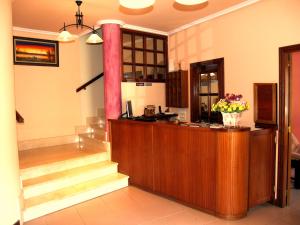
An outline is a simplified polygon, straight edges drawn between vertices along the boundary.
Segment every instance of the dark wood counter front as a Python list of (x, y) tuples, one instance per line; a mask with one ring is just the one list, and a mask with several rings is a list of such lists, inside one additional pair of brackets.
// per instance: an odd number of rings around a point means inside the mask
[[(272, 168), (265, 171), (270, 164), (264, 166), (268, 157), (272, 158), (273, 146), (271, 138), (273, 132), (266, 130), (262, 132), (256, 131), (255, 136), (249, 128), (233, 129), (221, 129), (186, 127), (168, 123), (131, 121), (127, 120), (110, 120), (110, 136), (112, 151), (112, 161), (119, 162), (119, 171), (130, 176), (130, 183), (145, 189), (177, 200), (191, 206), (224, 218), (232, 219), (246, 216), (249, 207), (271, 200), (272, 196), (271, 187)], [(261, 174), (258, 179), (267, 179), (266, 182), (255, 183), (255, 174)], [(250, 143), (260, 141), (256, 146)], [(256, 148), (252, 152), (252, 146)], [(255, 167), (254, 171), (251, 166)]]

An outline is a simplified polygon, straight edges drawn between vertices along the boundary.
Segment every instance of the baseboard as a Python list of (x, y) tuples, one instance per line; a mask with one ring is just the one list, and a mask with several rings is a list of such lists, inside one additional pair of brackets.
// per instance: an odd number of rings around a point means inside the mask
[(29, 140), (19, 141), (18, 143), (18, 147), (19, 151), (21, 151), (36, 148), (53, 146), (58, 145), (69, 144), (78, 142), (78, 136), (74, 134), (74, 135), (61, 136), (55, 137), (44, 138), (38, 139)]

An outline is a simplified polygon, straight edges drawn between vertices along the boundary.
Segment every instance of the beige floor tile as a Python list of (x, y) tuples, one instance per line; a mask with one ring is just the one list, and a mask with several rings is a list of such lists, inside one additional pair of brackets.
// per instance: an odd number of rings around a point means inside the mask
[(83, 221), (77, 211), (75, 207), (70, 207), (63, 210), (55, 212), (45, 216), (45, 220), (47, 225), (85, 225)]
[(45, 219), (45, 217), (41, 217), (36, 219), (35, 219), (25, 223), (24, 225), (47, 225)]
[(300, 209), (293, 207), (298, 204), (294, 200), (298, 200), (300, 195), (300, 190), (294, 191), (294, 198), (292, 207), (281, 208), (275, 207), (269, 204), (265, 204), (254, 208), (250, 210), (247, 217), (239, 220), (232, 221), (224, 220), (188, 207), (182, 205), (159, 196), (146, 192), (131, 186), (130, 187), (122, 189), (77, 205), (26, 223), (25, 225), (114, 225), (300, 225)]

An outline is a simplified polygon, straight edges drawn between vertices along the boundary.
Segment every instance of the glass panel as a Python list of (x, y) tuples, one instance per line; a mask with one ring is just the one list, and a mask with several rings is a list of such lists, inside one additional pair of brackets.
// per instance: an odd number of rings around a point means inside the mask
[(135, 63), (144, 63), (143, 55), (143, 51), (135, 51)]
[(123, 46), (126, 47), (132, 47), (132, 35), (130, 34), (123, 34)]
[(123, 78), (127, 80), (134, 80), (135, 78), (132, 67), (131, 65), (124, 65), (123, 68)]
[[(221, 115), (220, 116), (220, 112), (211, 112), (210, 115), (210, 122), (213, 123), (218, 123), (219, 119)], [(219, 98), (218, 96), (211, 96), (211, 105), (216, 103), (218, 102)]]
[(135, 48), (143, 48), (143, 36), (135, 35)]
[(208, 74), (200, 74), (200, 93), (208, 93), (208, 87), (209, 83)]
[(154, 64), (154, 53), (152, 52), (147, 52), (147, 62), (145, 63), (150, 64)]
[(158, 42), (156, 42), (157, 46), (157, 50), (160, 51), (164, 51), (164, 44), (163, 40), (159, 39), (155, 40)]
[(146, 40), (146, 49), (151, 50), (155, 49), (154, 48), (154, 42), (153, 38), (151, 38), (147, 37)]
[(147, 67), (147, 79), (154, 79), (155, 75), (155, 71), (154, 67)]
[(164, 58), (164, 54), (162, 53), (157, 53), (157, 64), (160, 65), (165, 65)]
[(208, 111), (209, 107), (208, 109), (209, 96), (200, 96), (199, 99), (199, 103), (200, 111), (199, 109), (201, 116), (200, 121), (203, 122), (208, 122), (209, 118), (208, 115), (209, 115)]
[(132, 51), (131, 50), (123, 49), (123, 62), (127, 62), (132, 63)]
[(136, 69), (136, 78), (141, 79), (145, 78), (144, 77), (143, 66), (137, 66), (135, 67)]
[(211, 85), (211, 93), (218, 93), (218, 85), (217, 74), (215, 73), (210, 73)]
[(160, 80), (164, 80), (166, 76), (166, 68), (162, 67), (157, 67), (157, 74), (156, 79)]

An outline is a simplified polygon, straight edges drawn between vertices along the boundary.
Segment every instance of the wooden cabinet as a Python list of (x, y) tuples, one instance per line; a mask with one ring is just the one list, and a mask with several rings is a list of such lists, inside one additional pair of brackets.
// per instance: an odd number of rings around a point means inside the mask
[(166, 81), (166, 105), (167, 107), (186, 108), (188, 107), (188, 71), (179, 70), (179, 71), (170, 72), (167, 74)]
[(186, 166), (189, 164), (188, 143), (188, 129), (175, 129), (171, 126), (154, 126), (153, 139), (153, 143), (154, 183), (154, 191), (158, 192), (171, 197), (187, 202), (189, 201), (189, 187), (191, 183), (189, 173), (189, 167)]
[(190, 128), (189, 143), (190, 152), (189, 153), (189, 162), (187, 165), (190, 167), (191, 175), (193, 179), (192, 185), (190, 190), (191, 194), (192, 203), (202, 209), (204, 209), (209, 212), (214, 212), (216, 203), (216, 193), (215, 195), (216, 187), (216, 132), (212, 132), (208, 129)]
[(152, 131), (153, 127), (142, 124), (137, 123), (128, 125), (127, 123), (121, 123), (111, 123), (111, 133), (113, 134), (112, 141), (112, 145), (114, 150), (112, 152), (112, 161), (119, 163), (118, 168), (120, 172), (126, 174), (130, 176), (130, 183), (137, 185), (146, 189), (153, 189), (153, 172), (152, 155), (153, 157), (152, 148)]
[(274, 176), (274, 132), (270, 130), (262, 130), (252, 131), (248, 128), (217, 129), (186, 127), (164, 122), (149, 123), (136, 121), (122, 120), (110, 120), (111, 134), (112, 161), (119, 162), (119, 171), (130, 176), (130, 183), (151, 191), (173, 198), (179, 201), (223, 218), (233, 219), (245, 216), (249, 208), (268, 201), (272, 199), (272, 192)]

